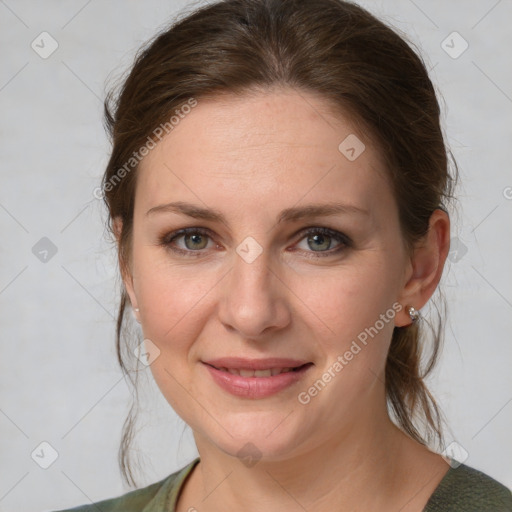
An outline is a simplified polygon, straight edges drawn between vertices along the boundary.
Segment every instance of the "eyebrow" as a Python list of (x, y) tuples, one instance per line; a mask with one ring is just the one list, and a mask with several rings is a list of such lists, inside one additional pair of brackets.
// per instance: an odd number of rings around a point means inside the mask
[[(369, 211), (355, 206), (338, 203), (322, 203), (284, 209), (279, 215), (277, 220), (277, 224), (296, 221), (310, 217), (331, 216), (339, 214), (356, 214), (369, 215)], [(153, 207), (146, 212), (146, 217), (158, 213), (175, 213), (182, 214), (197, 219), (206, 220), (223, 223), (227, 226), (230, 226), (225, 217), (220, 211), (213, 209), (205, 208), (189, 203), (179, 201), (160, 205)]]

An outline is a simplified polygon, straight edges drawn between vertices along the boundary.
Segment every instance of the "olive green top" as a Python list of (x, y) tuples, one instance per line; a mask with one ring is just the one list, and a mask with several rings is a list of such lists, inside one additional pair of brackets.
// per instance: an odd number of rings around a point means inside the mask
[[(512, 512), (512, 494), (510, 490), (484, 473), (462, 464), (457, 467), (451, 467), (441, 481), (430, 498), (423, 512)], [(159, 481), (146, 487), (129, 492), (121, 496), (57, 512), (174, 512), (178, 496), (185, 479), (200, 459), (196, 458), (189, 465)]]

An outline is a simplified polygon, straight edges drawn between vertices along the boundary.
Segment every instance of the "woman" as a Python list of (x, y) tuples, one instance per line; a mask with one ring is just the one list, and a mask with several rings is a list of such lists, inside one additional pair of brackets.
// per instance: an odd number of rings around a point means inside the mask
[[(420, 362), (426, 325), (420, 313), (438, 287), (449, 248), (450, 224), (446, 209), (453, 183), (439, 120), (439, 104), (423, 63), (400, 36), (360, 7), (338, 0), (227, 0), (203, 7), (158, 36), (140, 54), (113, 107), (106, 101), (106, 119), (114, 144), (102, 187), (118, 249), (124, 286), (117, 327), (118, 356), (124, 371), (122, 329), (127, 307), (131, 307), (145, 338), (141, 359), (149, 365), (163, 396), (193, 431), (200, 458), (163, 480), (125, 495), (73, 510), (140, 511), (390, 511), (512, 510), (511, 492), (492, 478), (431, 449), (443, 445), (438, 407), (424, 384)], [(441, 337), (435, 333), (429, 366), (434, 363)], [(126, 449), (121, 454), (129, 476)]]

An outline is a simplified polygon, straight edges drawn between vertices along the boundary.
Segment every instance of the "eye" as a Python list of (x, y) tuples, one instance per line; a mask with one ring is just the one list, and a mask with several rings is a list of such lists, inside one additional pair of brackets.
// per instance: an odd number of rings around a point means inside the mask
[[(206, 248), (209, 237), (210, 239), (209, 231), (201, 228), (186, 228), (163, 237), (160, 241), (160, 244), (179, 254), (198, 256), (202, 254), (199, 252)], [(184, 246), (176, 246), (178, 240), (182, 239)]]
[[(337, 231), (328, 228), (319, 227), (309, 228), (306, 232), (302, 232), (303, 237), (301, 241), (304, 239), (307, 247), (313, 251), (304, 251), (307, 253), (317, 253), (310, 257), (325, 257), (340, 253), (343, 250), (351, 246), (351, 241), (349, 237)], [(337, 242), (338, 246), (332, 249), (333, 241)]]
[[(342, 233), (328, 228), (318, 227), (306, 229), (299, 233), (300, 237), (299, 242), (305, 241), (307, 247), (299, 249), (304, 253), (310, 258), (325, 257), (334, 255), (351, 246), (351, 239)], [(209, 230), (201, 228), (185, 228), (162, 237), (159, 241), (159, 244), (178, 254), (186, 256), (197, 257), (204, 254), (204, 250), (208, 248), (208, 241), (213, 240)], [(339, 245), (332, 250), (333, 241)], [(300, 247), (300, 243), (294, 245)]]

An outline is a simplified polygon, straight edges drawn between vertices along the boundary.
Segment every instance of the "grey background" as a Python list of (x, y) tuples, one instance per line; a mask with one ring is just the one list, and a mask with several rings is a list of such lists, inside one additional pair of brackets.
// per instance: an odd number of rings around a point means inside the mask
[[(135, 50), (183, 8), (193, 8), (189, 1), (28, 1), (0, 0), (0, 146), (0, 330), (2, 354), (0, 361), (0, 511), (40, 511), (68, 507), (117, 495), (129, 490), (122, 483), (116, 459), (122, 424), (128, 408), (130, 393), (115, 360), (114, 329), (119, 282), (114, 249), (104, 238), (104, 214), (101, 203), (93, 195), (107, 160), (109, 148), (102, 124), (102, 102), (106, 86), (130, 65)], [(450, 255), (443, 284), (450, 306), (445, 350), (430, 384), (448, 419), (447, 442), (456, 441), (470, 454), (465, 462), (512, 487), (512, 411), (511, 342), (512, 316), (511, 223), (512, 99), (510, 58), (512, 6), (511, 0), (460, 0), (451, 2), (418, 0), (366, 1), (360, 3), (407, 34), (421, 50), (442, 97), (445, 132), (462, 172), (458, 213), (452, 218), (459, 251)], [(141, 428), (136, 440), (142, 466), (138, 484), (147, 485), (186, 465), (196, 454), (190, 430), (177, 418), (157, 389), (148, 368), (142, 397)], [(440, 44), (455, 30), (470, 44), (467, 50), (456, 59), (447, 54)], [(46, 30), (60, 45), (51, 56), (43, 60), (30, 46)], [(46, 440), (59, 455), (49, 469), (43, 469), (32, 459), (31, 452), (50, 454), (38, 445)], [(58, 251), (43, 263), (32, 251), (43, 236), (51, 240)], [(451, 39), (452, 52), (461, 48), (459, 41)]]

